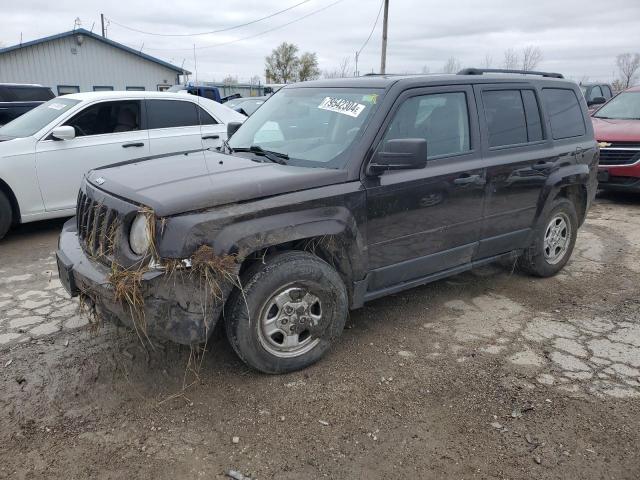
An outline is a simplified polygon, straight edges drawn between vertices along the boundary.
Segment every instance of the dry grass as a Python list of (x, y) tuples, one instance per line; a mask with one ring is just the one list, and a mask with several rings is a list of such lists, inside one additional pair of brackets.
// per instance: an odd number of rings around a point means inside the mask
[(143, 344), (145, 339), (154, 348), (147, 334), (147, 327), (144, 309), (144, 300), (142, 280), (144, 275), (149, 268), (140, 266), (134, 269), (123, 269), (118, 267), (114, 261), (108, 280), (114, 290), (114, 300), (128, 306), (132, 319), (135, 331)]

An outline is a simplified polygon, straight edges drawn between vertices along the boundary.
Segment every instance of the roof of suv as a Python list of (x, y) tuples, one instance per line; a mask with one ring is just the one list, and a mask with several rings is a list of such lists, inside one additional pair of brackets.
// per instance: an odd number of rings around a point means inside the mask
[(359, 77), (335, 79), (328, 79), (309, 81), (296, 84), (290, 84), (287, 88), (311, 87), (380, 88), (387, 88), (397, 83), (414, 84), (422, 85), (427, 84), (440, 85), (445, 84), (466, 83), (496, 83), (532, 81), (546, 80), (567, 82), (570, 80), (547, 77), (543, 77), (539, 75), (519, 74), (498, 74), (476, 75), (454, 74), (421, 74), (413, 75), (409, 74), (401, 75), (388, 74), (386, 75), (368, 75)]

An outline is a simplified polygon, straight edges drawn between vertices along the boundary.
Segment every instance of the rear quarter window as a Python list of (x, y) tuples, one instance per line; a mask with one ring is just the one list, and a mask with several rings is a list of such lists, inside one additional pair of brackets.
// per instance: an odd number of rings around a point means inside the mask
[(542, 93), (543, 101), (550, 120), (552, 135), (555, 140), (582, 136), (586, 134), (586, 129), (582, 112), (578, 98), (572, 89), (554, 88), (543, 88)]
[(43, 87), (19, 86), (0, 86), (0, 101), (9, 102), (45, 101), (51, 100), (54, 96), (50, 89)]

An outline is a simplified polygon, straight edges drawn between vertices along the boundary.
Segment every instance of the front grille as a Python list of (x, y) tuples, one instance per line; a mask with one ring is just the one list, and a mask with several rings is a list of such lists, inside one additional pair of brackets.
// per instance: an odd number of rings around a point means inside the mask
[(102, 260), (109, 260), (113, 258), (114, 241), (117, 227), (118, 227), (118, 213), (114, 210), (108, 208), (104, 205), (90, 198), (81, 190), (78, 196), (76, 218), (78, 235), (86, 252), (92, 256), (97, 257)]
[(632, 147), (619, 147), (617, 148), (612, 145), (611, 147), (601, 148), (600, 153), (600, 159), (599, 163), (602, 165), (630, 165), (640, 160), (640, 144), (636, 150)]

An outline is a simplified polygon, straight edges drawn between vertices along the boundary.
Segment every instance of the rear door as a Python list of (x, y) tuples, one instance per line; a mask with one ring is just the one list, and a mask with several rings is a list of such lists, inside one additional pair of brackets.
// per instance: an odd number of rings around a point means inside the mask
[(149, 149), (148, 133), (143, 123), (142, 104), (140, 100), (100, 101), (88, 106), (62, 124), (66, 126), (73, 126), (76, 132), (76, 138), (69, 140), (56, 140), (49, 134), (39, 141), (36, 146), (36, 168), (46, 211), (74, 209), (79, 187), (84, 174), (91, 169), (148, 155)]
[(199, 150), (203, 149), (203, 144), (198, 107), (195, 103), (188, 100), (166, 99), (159, 99), (152, 98), (145, 100), (149, 129), (150, 149), (151, 155), (157, 155)]
[(223, 141), (227, 136), (226, 129), (227, 131), (226, 125), (219, 119), (215, 117), (201, 106), (197, 104), (198, 115), (199, 113), (199, 119), (201, 126), (201, 138), (203, 147), (212, 149), (221, 146)]
[(470, 262), (479, 240), (485, 191), (485, 173), (482, 162), (476, 110), (472, 87), (463, 85), (452, 87), (439, 87), (410, 90), (401, 96), (379, 138), (376, 149), (382, 149), (386, 140), (402, 138), (426, 138), (428, 147), (427, 167), (420, 169), (387, 171), (378, 176), (366, 176), (364, 180), (367, 196), (367, 238), (370, 268), (373, 272), (369, 286), (370, 290), (379, 290), (391, 285), (409, 281)]

